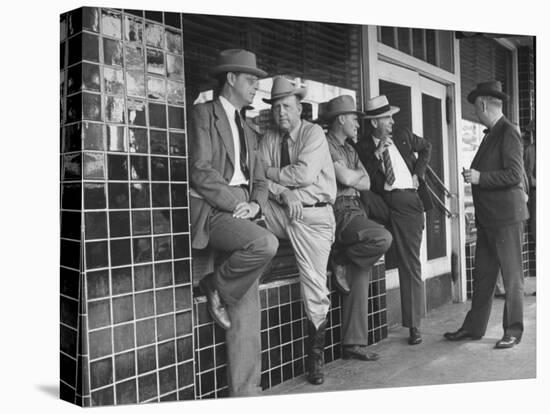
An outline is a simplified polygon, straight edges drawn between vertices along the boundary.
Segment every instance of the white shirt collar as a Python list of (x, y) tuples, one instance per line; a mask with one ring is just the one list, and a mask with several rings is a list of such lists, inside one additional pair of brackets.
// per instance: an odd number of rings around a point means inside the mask
[(219, 99), (229, 119), (234, 120), (234, 115), (235, 111), (239, 111), (239, 109), (234, 106), (228, 99), (221, 95), (220, 94)]

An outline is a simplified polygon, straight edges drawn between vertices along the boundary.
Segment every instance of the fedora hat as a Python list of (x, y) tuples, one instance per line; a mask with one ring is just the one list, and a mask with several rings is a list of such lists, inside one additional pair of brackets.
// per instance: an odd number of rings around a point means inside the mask
[(374, 97), (367, 101), (365, 111), (365, 118), (372, 119), (390, 116), (400, 111), (400, 108), (395, 106), (390, 106), (387, 97), (384, 95), (379, 95), (381, 96)]
[(228, 49), (220, 52), (215, 66), (211, 70), (211, 74), (215, 76), (221, 73), (230, 72), (241, 72), (251, 74), (263, 78), (267, 76), (266, 72), (258, 68), (256, 64), (256, 57), (254, 53), (243, 49)]
[(339, 115), (352, 113), (360, 116), (364, 116), (363, 112), (357, 110), (354, 98), (349, 95), (341, 95), (326, 102), (321, 104), (320, 107), (319, 120), (330, 121), (334, 118)]
[(296, 95), (302, 99), (306, 96), (307, 90), (305, 87), (295, 87), (295, 82), (289, 80), (282, 76), (278, 76), (273, 79), (273, 83), (271, 91), (271, 99), (263, 98), (264, 103), (272, 104), (275, 100), (289, 96)]
[(497, 98), (506, 102), (510, 97), (502, 91), (502, 85), (500, 81), (496, 81), (492, 80), (494, 81), (490, 81), (479, 83), (474, 90), (469, 93), (467, 97), (468, 102), (473, 104), (478, 96), (489, 96)]

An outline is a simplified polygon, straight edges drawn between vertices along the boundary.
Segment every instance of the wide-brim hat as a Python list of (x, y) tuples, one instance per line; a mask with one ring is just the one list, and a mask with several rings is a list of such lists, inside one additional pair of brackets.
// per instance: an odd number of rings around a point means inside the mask
[(372, 98), (367, 101), (365, 109), (365, 118), (372, 119), (390, 116), (400, 111), (400, 108), (396, 106), (390, 106), (387, 98), (385, 95), (381, 95)]
[(341, 95), (327, 102), (320, 104), (319, 111), (319, 117), (317, 121), (324, 121), (328, 122), (335, 118), (336, 116), (346, 114), (356, 114), (359, 116), (365, 116), (364, 112), (358, 111), (356, 107), (355, 101), (353, 97), (349, 95)]
[(478, 84), (475, 89), (468, 94), (467, 99), (473, 105), (478, 96), (490, 96), (505, 101), (509, 99), (508, 95), (502, 91), (502, 85), (500, 81), (486, 81)]
[(242, 49), (228, 49), (220, 52), (215, 66), (211, 70), (211, 74), (215, 76), (221, 73), (230, 72), (241, 72), (251, 74), (263, 78), (267, 76), (267, 72), (262, 70), (257, 67), (255, 54), (249, 51)]
[(273, 83), (271, 91), (271, 98), (262, 98), (265, 103), (271, 104), (278, 99), (283, 98), (289, 96), (295, 95), (302, 99), (306, 96), (307, 92), (307, 88), (300, 86), (296, 87), (296, 83), (282, 76), (278, 76), (273, 79)]

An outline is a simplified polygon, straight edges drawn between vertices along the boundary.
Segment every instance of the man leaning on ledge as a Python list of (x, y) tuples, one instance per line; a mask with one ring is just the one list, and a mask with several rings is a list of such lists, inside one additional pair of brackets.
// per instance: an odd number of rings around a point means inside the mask
[(258, 281), (263, 271), (276, 253), (279, 241), (273, 234), (253, 221), (264, 209), (267, 198), (267, 183), (265, 179), (263, 165), (257, 152), (257, 141), (255, 133), (241, 117), (242, 108), (252, 103), (258, 87), (258, 78), (266, 76), (266, 72), (256, 67), (256, 56), (247, 50), (231, 49), (221, 52), (211, 73), (219, 79), (219, 95), (214, 101), (194, 106), (191, 113), (189, 137), (190, 207), (192, 238), (192, 247), (196, 249), (210, 248), (227, 256), (214, 272), (203, 277), (199, 284), (206, 296), (208, 309), (215, 322), (226, 330), (226, 336), (229, 396), (247, 396), (259, 394), (261, 377), (260, 308)]

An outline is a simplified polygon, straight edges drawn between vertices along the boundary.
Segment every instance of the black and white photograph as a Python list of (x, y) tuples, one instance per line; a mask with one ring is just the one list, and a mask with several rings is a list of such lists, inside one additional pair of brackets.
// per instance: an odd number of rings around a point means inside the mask
[[(546, 36), (541, 7), (532, 2), (448, 3), (357, 4), (346, 0), (340, 4), (254, 4), (152, 2), (60, 3), (35, 18), (50, 29), (48, 49), (57, 59), (36, 57), (47, 73), (39, 82), (47, 85), (39, 100), (47, 107), (33, 131), (39, 158), (30, 165), (49, 164), (39, 181), (26, 173), (21, 179), (35, 183), (18, 221), (34, 229), (8, 224), (19, 234), (12, 245), (27, 246), (8, 271), (33, 291), (28, 320), (14, 321), (14, 329), (33, 330), (18, 351), (32, 354), (32, 363), (12, 362), (32, 378), (36, 401), (19, 401), (62, 413), (72, 407), (111, 407), (116, 410), (235, 410), (339, 410), (346, 409), (433, 412), (538, 409), (547, 378), (544, 351), (544, 235), (544, 192), (537, 203), (537, 174), (544, 170), (543, 151), (537, 149), (537, 128), (544, 118), (543, 59)], [(21, 298), (9, 298), (5, 315), (22, 308)], [(7, 177), (22, 169), (9, 163)], [(15, 386), (20, 372), (6, 378)], [(22, 194), (19, 179), (12, 194)], [(39, 265), (27, 273), (25, 263)]]

